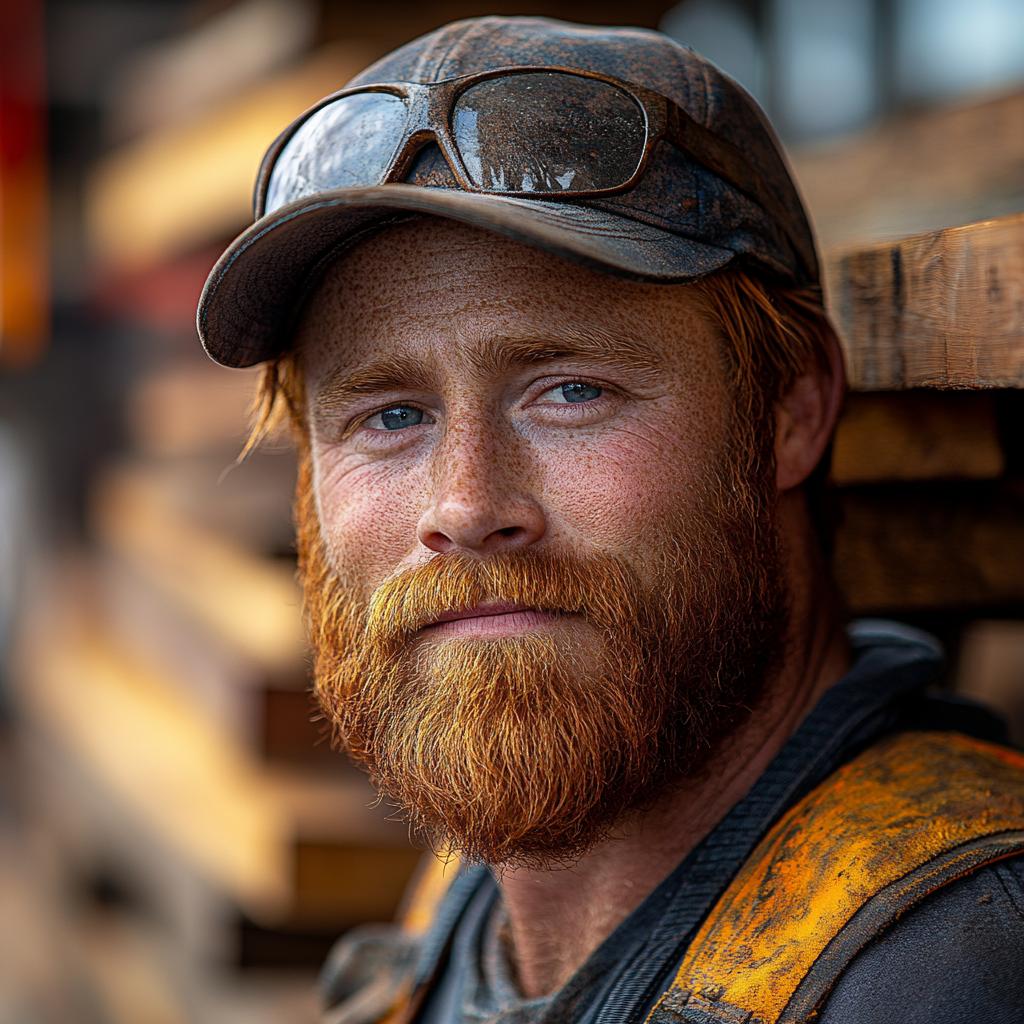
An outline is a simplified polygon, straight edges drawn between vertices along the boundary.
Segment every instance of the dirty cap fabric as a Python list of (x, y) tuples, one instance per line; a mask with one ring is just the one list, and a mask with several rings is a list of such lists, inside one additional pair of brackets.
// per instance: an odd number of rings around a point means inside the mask
[(396, 50), (358, 75), (346, 88), (389, 83), (434, 83), (515, 65), (609, 75), (664, 95), (713, 135), (741, 152), (773, 199), (774, 217), (755, 199), (664, 138), (656, 142), (640, 180), (630, 191), (586, 199), (517, 197), (466, 191), (461, 187), (436, 142), (426, 138), (401, 183), (346, 185), (346, 155), (312, 119), (332, 101), (329, 97), (294, 122), (268, 151), (256, 186), (256, 221), (229, 246), (209, 275), (196, 320), (203, 345), (212, 359), (227, 366), (246, 367), (279, 356), (290, 346), (293, 318), (322, 270), (358, 240), (388, 224), (424, 215), (445, 217), (505, 235), (599, 271), (635, 281), (670, 284), (694, 280), (730, 265), (739, 266), (783, 287), (818, 288), (818, 269), (811, 229), (774, 133), (757, 104), (739, 85), (698, 54), (659, 33), (643, 29), (582, 26), (531, 17), (484, 17), (453, 23)]

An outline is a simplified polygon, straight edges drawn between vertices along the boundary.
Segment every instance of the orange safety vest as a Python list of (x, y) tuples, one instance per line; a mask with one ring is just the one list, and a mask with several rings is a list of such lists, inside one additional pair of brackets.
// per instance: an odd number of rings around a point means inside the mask
[[(655, 1005), (645, 1024), (798, 1024), (812, 1020), (840, 976), (858, 952), (902, 915), (936, 890), (990, 863), (1024, 852), (1024, 755), (987, 742), (947, 732), (907, 732), (884, 738), (840, 768), (794, 806), (773, 826), (714, 906), (687, 951), (672, 984)], [(409, 930), (425, 930), (446, 890), (445, 865), (438, 860), (422, 875), (405, 921)], [(407, 1018), (420, 1000), (405, 998), (387, 1019)]]

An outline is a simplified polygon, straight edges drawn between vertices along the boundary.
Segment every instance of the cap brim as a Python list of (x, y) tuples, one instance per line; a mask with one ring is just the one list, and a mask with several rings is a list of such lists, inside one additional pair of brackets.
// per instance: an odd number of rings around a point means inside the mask
[(218, 363), (239, 368), (277, 357), (289, 344), (292, 318), (319, 270), (366, 232), (410, 214), (436, 215), (494, 231), (602, 272), (637, 281), (655, 283), (677, 283), (702, 277), (728, 264), (735, 256), (733, 251), (699, 242), (641, 222), (587, 206), (468, 193), (460, 190), (391, 184), (321, 192), (288, 204), (257, 221), (231, 244), (212, 270), (204, 288), (197, 313), (198, 332), (208, 354)]

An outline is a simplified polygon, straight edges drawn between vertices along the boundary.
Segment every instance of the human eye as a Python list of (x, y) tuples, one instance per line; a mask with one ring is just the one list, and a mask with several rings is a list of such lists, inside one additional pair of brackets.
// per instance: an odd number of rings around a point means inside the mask
[(369, 429), (383, 431), (395, 431), (422, 424), (434, 422), (428, 414), (423, 410), (414, 406), (396, 405), (376, 413), (367, 418), (362, 425)]
[(577, 381), (557, 385), (540, 395), (541, 402), (556, 404), (577, 404), (589, 402), (600, 398), (604, 393), (604, 389), (600, 385)]

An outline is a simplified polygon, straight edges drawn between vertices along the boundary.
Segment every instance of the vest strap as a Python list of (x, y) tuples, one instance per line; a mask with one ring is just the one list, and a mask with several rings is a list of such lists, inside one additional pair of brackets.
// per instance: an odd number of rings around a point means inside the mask
[(716, 905), (688, 949), (674, 981), (649, 1014), (646, 1024), (803, 1024), (815, 1015), (840, 975), (861, 950), (906, 911), (943, 886), (986, 865), (1024, 851), (1024, 756), (1014, 751), (954, 733), (904, 733), (884, 738), (840, 769), (785, 814), (756, 849)]

